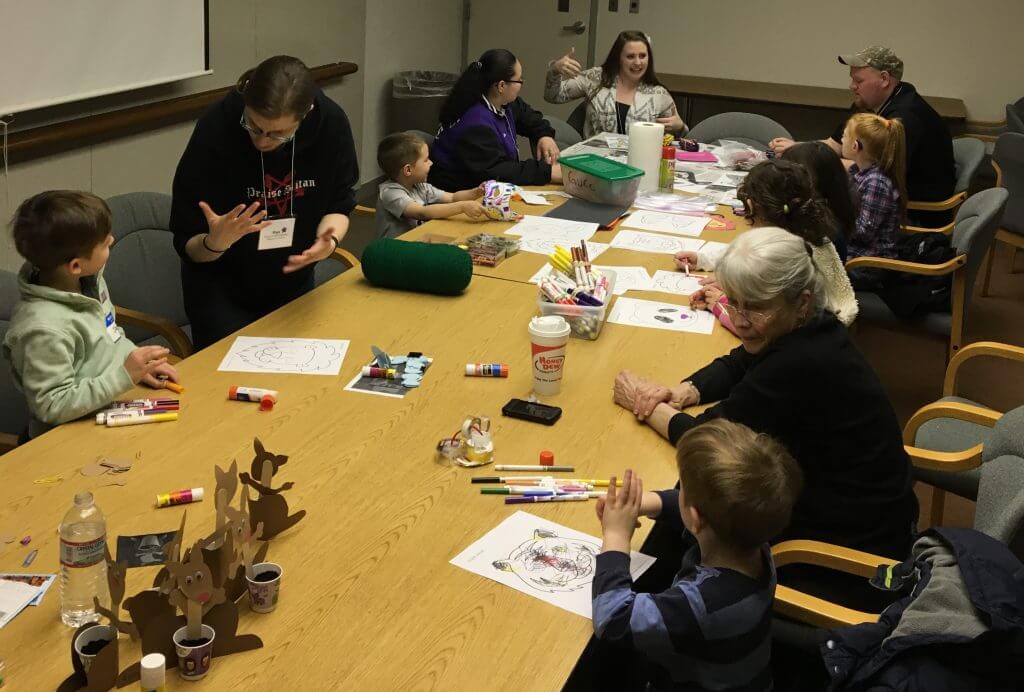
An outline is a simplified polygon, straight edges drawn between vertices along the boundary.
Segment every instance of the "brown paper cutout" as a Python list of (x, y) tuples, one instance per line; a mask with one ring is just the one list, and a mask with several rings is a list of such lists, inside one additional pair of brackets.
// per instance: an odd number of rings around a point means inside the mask
[(216, 481), (215, 497), (216, 515), (216, 533), (219, 534), (223, 532), (227, 524), (228, 520), (225, 510), (233, 500), (238, 486), (238, 474), (237, 463), (234, 459), (227, 471), (222, 471), (218, 465), (214, 469)]
[[(178, 615), (175, 608), (169, 603), (167, 595), (157, 590), (145, 590), (126, 600), (124, 606), (131, 616), (140, 636), (142, 656), (151, 653), (160, 653), (164, 655), (168, 670), (177, 666), (177, 655), (172, 635), (185, 623), (184, 618)], [(118, 676), (117, 683), (118, 687), (123, 687), (138, 680), (140, 675), (140, 664), (136, 661)]]
[(212, 607), (225, 601), (225, 594), (222, 587), (214, 583), (212, 572), (206, 563), (203, 549), (204, 541), (200, 540), (195, 543), (191, 549), (187, 551), (183, 561), (168, 564), (168, 570), (175, 579), (176, 588), (171, 591), (168, 598), (169, 602), (183, 612), (186, 616), (187, 637), (192, 640), (201, 638), (202, 634), (201, 626), (203, 617)]
[(165, 563), (154, 579), (153, 586), (158, 589), (163, 593), (169, 593), (174, 584), (174, 580), (167, 569), (167, 565), (176, 562), (180, 562), (180, 551), (183, 540), (187, 513), (187, 509), (182, 515), (181, 524), (173, 540), (164, 546), (164, 551)]
[(104, 550), (107, 572), (107, 577), (110, 600), (110, 610), (103, 608), (98, 598), (94, 596), (94, 605), (97, 613), (107, 618), (117, 631), (128, 635), (134, 640), (138, 639), (138, 632), (132, 622), (123, 622), (120, 618), (121, 605), (124, 598), (126, 583), (127, 564), (114, 562), (106, 545)]
[(58, 686), (57, 692), (71, 692), (79, 690), (86, 690), (90, 692), (103, 692), (114, 688), (118, 680), (119, 660), (119, 646), (116, 638), (105, 646), (94, 658), (87, 675), (82, 662), (74, 648), (74, 642), (83, 631), (100, 624), (95, 622), (88, 622), (76, 629), (71, 639), (71, 651), (72, 665), (74, 672)]
[[(306, 515), (306, 511), (302, 510), (289, 516), (289, 510), (287, 502), (281, 493), (292, 488), (294, 484), (290, 482), (285, 483), (276, 489), (272, 487), (272, 478), (288, 459), (287, 455), (277, 455), (267, 452), (258, 438), (254, 438), (255, 455), (251, 467), (251, 474), (243, 473), (238, 476), (241, 482), (257, 491), (258, 495), (257, 499), (249, 502), (250, 522), (253, 532), (262, 522), (263, 526), (262, 539), (269, 540), (296, 524)], [(261, 480), (255, 481), (256, 476)]]

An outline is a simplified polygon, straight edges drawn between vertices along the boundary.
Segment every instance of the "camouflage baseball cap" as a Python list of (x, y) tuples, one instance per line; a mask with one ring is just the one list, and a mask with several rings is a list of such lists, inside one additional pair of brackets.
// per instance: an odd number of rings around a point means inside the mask
[(889, 47), (871, 46), (851, 55), (838, 55), (838, 61), (842, 64), (852, 67), (872, 67), (880, 71), (886, 71), (897, 80), (902, 79), (904, 64)]

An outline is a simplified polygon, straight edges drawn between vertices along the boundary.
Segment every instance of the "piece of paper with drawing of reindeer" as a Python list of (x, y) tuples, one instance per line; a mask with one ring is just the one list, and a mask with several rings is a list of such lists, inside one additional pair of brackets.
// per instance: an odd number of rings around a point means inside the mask
[[(601, 548), (601, 539), (585, 534), (523, 511), (519, 510), (451, 560), (452, 564), (587, 618), (592, 617), (591, 588), (597, 556)], [(630, 571), (634, 580), (646, 571), (656, 559), (633, 550), (631, 557)]]

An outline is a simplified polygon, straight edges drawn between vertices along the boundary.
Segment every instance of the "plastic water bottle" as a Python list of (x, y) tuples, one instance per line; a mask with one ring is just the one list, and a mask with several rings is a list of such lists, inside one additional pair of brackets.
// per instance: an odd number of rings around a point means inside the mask
[(97, 596), (102, 604), (109, 599), (106, 575), (105, 549), (106, 543), (106, 524), (102, 513), (95, 504), (92, 493), (84, 491), (75, 495), (74, 505), (63, 518), (60, 529), (61, 597), (60, 618), (65, 625), (76, 627), (99, 618), (92, 600)]

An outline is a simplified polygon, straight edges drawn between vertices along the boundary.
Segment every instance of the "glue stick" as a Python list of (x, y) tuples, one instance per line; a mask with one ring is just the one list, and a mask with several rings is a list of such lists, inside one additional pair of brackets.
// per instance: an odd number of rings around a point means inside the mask
[(204, 494), (204, 488), (200, 487), (159, 494), (156, 497), (156, 506), (159, 508), (202, 501)]
[(487, 377), (496, 377), (507, 378), (509, 374), (509, 365), (500, 363), (470, 363), (466, 365), (465, 372), (466, 376)]
[(229, 388), (228, 399), (232, 400), (259, 403), (263, 401), (265, 397), (269, 397), (275, 401), (279, 393), (274, 390), (246, 387), (233, 386)]
[(373, 366), (363, 366), (361, 373), (363, 377), (379, 378), (392, 379), (396, 379), (397, 375), (397, 370), (394, 368), (384, 368)]
[(142, 657), (140, 664), (140, 687), (143, 692), (163, 692), (165, 689), (166, 666), (165, 655), (157, 653), (151, 653)]

